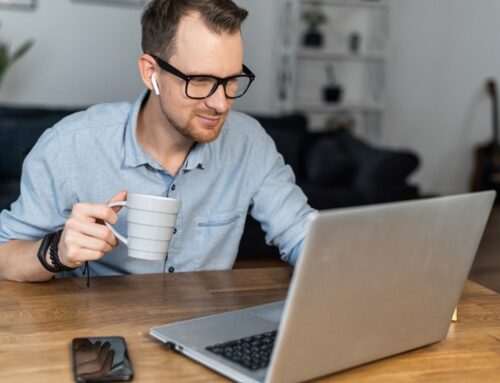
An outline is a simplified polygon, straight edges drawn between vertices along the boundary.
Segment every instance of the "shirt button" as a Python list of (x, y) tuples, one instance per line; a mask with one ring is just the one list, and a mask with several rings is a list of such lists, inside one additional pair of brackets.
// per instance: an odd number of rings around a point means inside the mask
[(174, 267), (169, 267), (168, 272), (171, 273), (175, 272), (175, 271)]
[(174, 183), (171, 188), (172, 192), (173, 191), (176, 189), (176, 185)]
[(173, 234), (176, 234), (177, 233), (177, 229), (175, 227), (173, 230)]

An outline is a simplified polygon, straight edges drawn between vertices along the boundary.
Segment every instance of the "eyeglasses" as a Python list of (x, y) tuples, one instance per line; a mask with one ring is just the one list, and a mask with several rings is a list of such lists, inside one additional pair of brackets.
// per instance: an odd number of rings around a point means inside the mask
[(233, 99), (241, 97), (245, 94), (255, 78), (254, 73), (247, 67), (243, 64), (243, 74), (221, 78), (214, 76), (201, 74), (199, 75), (187, 75), (160, 58), (154, 55), (150, 54), (155, 60), (161, 69), (178, 77), (185, 81), (185, 93), (188, 98), (195, 99), (202, 99), (210, 97), (217, 90), (218, 86), (222, 84), (227, 98)]

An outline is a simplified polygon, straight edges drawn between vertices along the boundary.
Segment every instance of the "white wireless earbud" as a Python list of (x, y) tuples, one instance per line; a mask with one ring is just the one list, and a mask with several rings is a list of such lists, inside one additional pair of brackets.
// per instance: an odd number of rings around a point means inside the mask
[(156, 95), (160, 95), (160, 92), (158, 84), (156, 80), (156, 73), (153, 73), (152, 77), (151, 75), (151, 80), (154, 91)]

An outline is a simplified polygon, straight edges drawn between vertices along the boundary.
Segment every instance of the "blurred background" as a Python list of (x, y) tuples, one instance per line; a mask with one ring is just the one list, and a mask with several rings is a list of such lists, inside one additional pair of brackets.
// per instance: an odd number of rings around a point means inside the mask
[[(491, 101), (485, 89), (486, 80), (500, 75), (499, 22), (500, 2), (493, 0), (325, 0), (320, 2), (307, 0), (236, 0), (251, 13), (244, 27), (246, 50), (245, 62), (258, 76), (248, 94), (236, 104), (236, 109), (260, 115), (278, 116), (297, 111), (307, 116), (309, 131), (324, 131), (346, 127), (371, 144), (417, 152), (421, 163), (411, 178), (423, 195), (448, 194), (467, 191), (474, 165), (474, 148), (492, 138)], [(0, 105), (60, 108), (78, 108), (101, 102), (134, 100), (143, 88), (137, 72), (137, 59), (140, 54), (140, 16), (145, 2), (139, 0), (0, 0), (0, 39), (14, 49), (29, 39), (34, 39), (34, 45), (6, 73), (0, 85)]]

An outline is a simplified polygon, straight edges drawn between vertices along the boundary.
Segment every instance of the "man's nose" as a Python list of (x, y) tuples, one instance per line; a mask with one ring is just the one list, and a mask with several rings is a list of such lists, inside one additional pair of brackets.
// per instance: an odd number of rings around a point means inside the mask
[(226, 97), (224, 88), (222, 84), (219, 85), (213, 94), (207, 98), (205, 102), (207, 106), (216, 111), (216, 112), (221, 114), (226, 112), (230, 107), (232, 100)]

